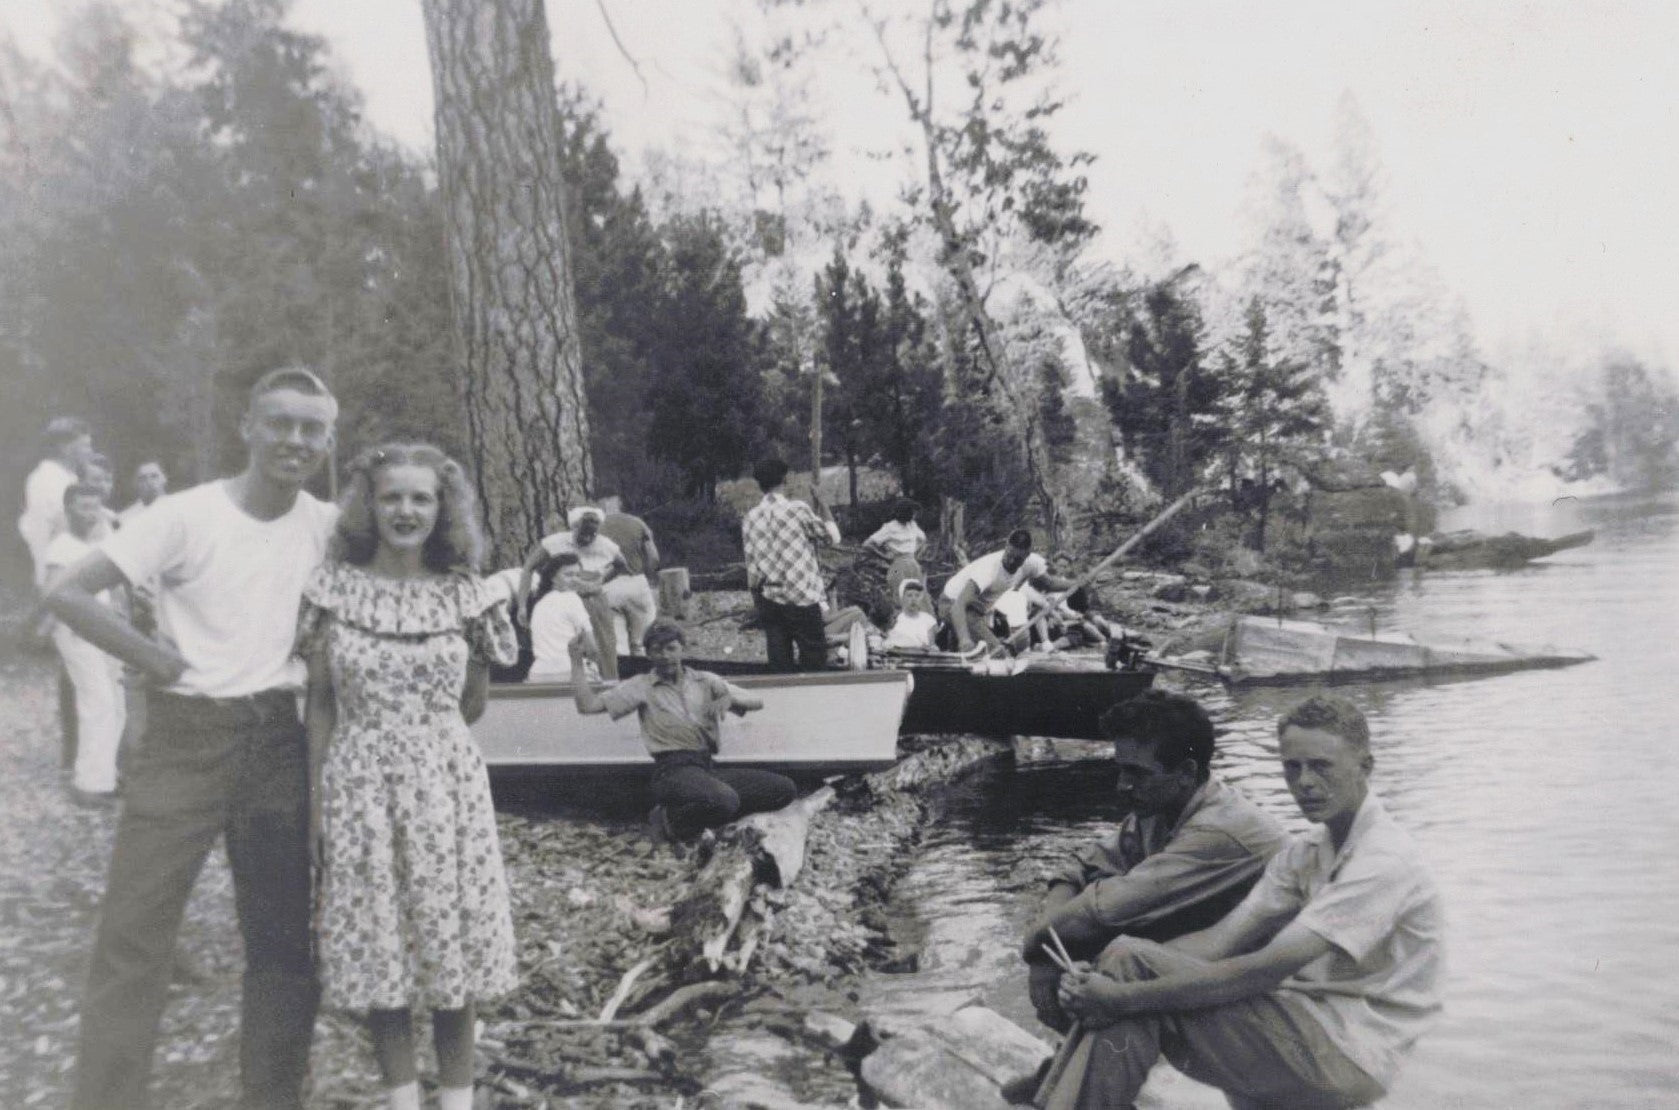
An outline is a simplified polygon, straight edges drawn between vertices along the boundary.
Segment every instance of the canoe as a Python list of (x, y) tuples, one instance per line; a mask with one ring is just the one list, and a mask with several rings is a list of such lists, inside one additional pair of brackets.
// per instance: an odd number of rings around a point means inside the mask
[[(728, 716), (723, 726), (717, 764), (728, 767), (755, 767), (815, 775), (882, 769), (896, 762), (898, 734), (912, 682), (912, 675), (898, 670), (765, 676), (731, 676), (731, 680), (763, 700), (765, 708), (742, 717)], [(516, 771), (630, 771), (652, 767), (634, 714), (615, 721), (605, 714), (578, 714), (569, 683), (530, 682), (491, 685), (484, 714), (472, 728), (492, 774)]]
[[(858, 673), (910, 673), (914, 678), (900, 727), (903, 735), (966, 734), (995, 737), (1044, 736), (1091, 740), (1101, 738), (1097, 720), (1106, 709), (1149, 688), (1155, 678), (1152, 670), (1106, 667), (1100, 657), (1048, 655), (970, 663), (951, 653), (925, 652), (899, 656), (888, 665), (893, 669)], [(726, 659), (693, 659), (694, 666), (728, 676), (765, 674), (767, 664)], [(627, 675), (646, 668), (645, 659), (620, 657), (620, 672)]]
[(1374, 681), (1415, 676), (1466, 677), (1499, 674), (1528, 669), (1562, 667), (1593, 661), (1595, 656), (1548, 647), (1521, 647), (1499, 642), (1461, 641), (1421, 642), (1409, 634), (1340, 628), (1313, 622), (1257, 617), (1239, 617), (1234, 619), (1221, 656), (1202, 661), (1159, 658), (1152, 660), (1156, 665), (1214, 675), (1235, 686), (1321, 681)]

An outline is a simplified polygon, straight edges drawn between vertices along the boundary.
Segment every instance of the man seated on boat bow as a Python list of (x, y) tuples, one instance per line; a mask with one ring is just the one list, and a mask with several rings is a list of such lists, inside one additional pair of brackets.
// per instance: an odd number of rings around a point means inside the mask
[(588, 648), (581, 636), (571, 642), (573, 689), (577, 710), (584, 714), (608, 713), (615, 720), (637, 712), (643, 740), (655, 763), (651, 785), (655, 805), (649, 817), (656, 837), (678, 843), (747, 815), (781, 808), (797, 797), (796, 785), (784, 775), (762, 770), (714, 767), (713, 757), (720, 747), (720, 721), (726, 711), (742, 715), (762, 708), (762, 701), (711, 673), (684, 664), (685, 634), (679, 625), (667, 619), (656, 619), (644, 634), (644, 647), (654, 669), (597, 692), (584, 676), (583, 660)]
[(1051, 928), (1076, 958), (1093, 958), (1119, 937), (1130, 936), (1162, 940), (1211, 925), (1241, 901), (1287, 838), (1278, 822), (1208, 771), (1215, 750), (1214, 727), (1201, 706), (1185, 695), (1149, 689), (1108, 709), (1099, 720), (1102, 735), (1113, 742), (1118, 796), (1129, 811), (1116, 830), (1080, 851), (1051, 876), (1043, 908), (1027, 933), (1022, 953), (1029, 966), (1029, 991), (1040, 1021), (1060, 1031), (1070, 1024), (1056, 999), (1062, 973), (1047, 953)]

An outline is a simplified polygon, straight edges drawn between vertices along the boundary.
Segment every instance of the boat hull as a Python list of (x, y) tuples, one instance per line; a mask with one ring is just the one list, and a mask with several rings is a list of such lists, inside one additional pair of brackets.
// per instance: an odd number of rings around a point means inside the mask
[[(911, 673), (914, 679), (900, 728), (902, 735), (965, 734), (995, 737), (1040, 736), (1091, 740), (1100, 739), (1099, 717), (1106, 709), (1149, 688), (1155, 678), (1152, 670), (1108, 669), (1098, 661), (1052, 656), (969, 666), (900, 664), (899, 669), (861, 673)], [(766, 673), (767, 665), (761, 662), (693, 659), (693, 666), (730, 676)], [(629, 674), (647, 667), (645, 659), (620, 657), (620, 673)]]
[(1369, 681), (1416, 676), (1471, 677), (1529, 669), (1562, 667), (1592, 661), (1594, 656), (1548, 648), (1520, 648), (1498, 643), (1423, 643), (1404, 633), (1356, 633), (1311, 622), (1245, 617), (1236, 621), (1227, 650), (1227, 661), (1217, 672), (1232, 685)]
[[(886, 768), (896, 761), (899, 728), (912, 683), (910, 674), (882, 671), (765, 676), (733, 676), (729, 679), (763, 700), (765, 708), (742, 717), (726, 717), (716, 763), (726, 767), (757, 767), (811, 775)], [(635, 714), (614, 721), (606, 714), (584, 715), (577, 712), (570, 684), (549, 682), (491, 685), (484, 714), (472, 728), (491, 773), (516, 771), (643, 772), (652, 767)]]

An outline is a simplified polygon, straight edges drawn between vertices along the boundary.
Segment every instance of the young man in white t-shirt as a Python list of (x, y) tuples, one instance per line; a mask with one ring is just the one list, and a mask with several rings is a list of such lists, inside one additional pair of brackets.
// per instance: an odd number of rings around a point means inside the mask
[[(306, 579), (325, 554), (337, 512), (302, 489), (327, 459), (338, 407), (325, 385), (307, 370), (288, 368), (267, 374), (254, 385), (240, 429), (250, 455), (242, 473), (162, 498), (69, 571), (48, 595), (48, 607), (79, 635), (151, 677), (147, 733), (129, 770), (83, 1005), (74, 1108), (142, 1107), (170, 975), (176, 933), (194, 882), (218, 834), (225, 836), (245, 954), (241, 1031), (242, 1107), (300, 1107), (318, 997), (311, 945), (307, 745), (297, 706), (304, 670), (292, 653), (297, 608)], [(102, 590), (156, 578), (158, 636), (149, 639), (95, 600)]]
[(954, 631), (957, 649), (965, 653), (973, 647), (976, 639), (982, 640), (995, 651), (1004, 647), (990, 627), (991, 613), (1004, 593), (1028, 583), (1042, 591), (1060, 591), (1070, 589), (1073, 582), (1051, 574), (1044, 556), (1031, 552), (1032, 538), (1030, 531), (1018, 529), (1010, 535), (1006, 548), (975, 559), (947, 581), (941, 595), (941, 614)]
[[(113, 803), (117, 786), (117, 754), (124, 726), (125, 710), (119, 662), (60, 622), (55, 622), (51, 637), (74, 687), (78, 740), (72, 775), (72, 799), (83, 806)], [(43, 574), (48, 583), (87, 556), (102, 528), (104, 501), (100, 489), (79, 483), (67, 487), (62, 497), (66, 527), (49, 542), (42, 556)], [(108, 590), (98, 595), (101, 604), (112, 604)]]

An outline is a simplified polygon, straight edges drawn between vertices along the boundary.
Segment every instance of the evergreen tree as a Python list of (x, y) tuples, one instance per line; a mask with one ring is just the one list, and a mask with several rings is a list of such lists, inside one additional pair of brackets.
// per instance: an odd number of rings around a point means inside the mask
[(709, 213), (674, 218), (665, 228), (668, 256), (662, 303), (657, 314), (658, 339), (653, 381), (648, 400), (651, 413), (650, 454), (675, 466), (682, 474), (685, 494), (711, 501), (717, 481), (738, 476), (762, 440), (760, 362), (764, 354), (757, 328), (747, 315), (739, 263), (729, 249), (719, 219)]
[(1103, 379), (1103, 395), (1126, 450), (1167, 499), (1175, 498), (1193, 487), (1204, 464), (1216, 454), (1228, 432), (1214, 417), (1222, 404), (1225, 383), (1203, 363), (1203, 324), (1197, 306), (1179, 288), (1180, 275), (1151, 284), (1141, 293), (1141, 303), (1128, 306), (1125, 324), (1127, 368), (1121, 380)]
[(1239, 358), (1230, 368), (1234, 375), (1225, 403), (1225, 419), (1230, 430), (1230, 453), (1235, 465), (1232, 480), (1252, 482), (1251, 493), (1238, 501), (1255, 512), (1254, 548), (1264, 551), (1273, 481), (1281, 465), (1299, 460), (1301, 451), (1323, 436), (1329, 426), (1330, 417), (1319, 378), (1304, 364), (1281, 357), (1272, 349), (1264, 304), (1258, 297), (1249, 300)]

